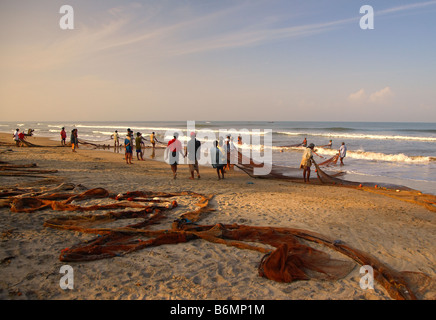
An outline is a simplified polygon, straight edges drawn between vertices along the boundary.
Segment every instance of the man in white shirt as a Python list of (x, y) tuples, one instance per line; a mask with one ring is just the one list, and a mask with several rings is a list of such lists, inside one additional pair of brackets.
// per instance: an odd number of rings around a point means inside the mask
[(18, 127), (13, 135), (13, 138), (16, 144), (16, 146), (19, 146), (20, 139), (19, 138), (19, 130)]
[(120, 148), (119, 139), (119, 135), (117, 130), (115, 130), (114, 134), (110, 135), (112, 136), (110, 137), (114, 139), (114, 152), (119, 152), (119, 146)]
[(347, 147), (346, 147), (344, 142), (342, 142), (342, 144), (339, 149), (339, 153), (341, 165), (344, 165), (343, 160), (346, 157)]
[(313, 159), (313, 150), (315, 146), (312, 142), (309, 146), (307, 146), (303, 154), (302, 159), (300, 164), (300, 168), (303, 169), (303, 176), (305, 184), (310, 182), (309, 178), (310, 180), (311, 167)]

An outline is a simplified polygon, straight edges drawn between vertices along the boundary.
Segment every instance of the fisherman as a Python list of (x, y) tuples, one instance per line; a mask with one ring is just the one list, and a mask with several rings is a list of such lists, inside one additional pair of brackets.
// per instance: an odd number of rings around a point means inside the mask
[(61, 137), (61, 145), (64, 146), (66, 145), (66, 140), (67, 134), (64, 127), (62, 127), (62, 129), (60, 133)]
[(76, 152), (76, 149), (79, 148), (78, 143), (78, 131), (76, 128), (72, 130), (70, 139), (72, 148), (72, 152)]
[(132, 141), (131, 136), (128, 131), (124, 142), (125, 148), (125, 156), (126, 164), (132, 164)]
[(224, 141), (224, 152), (226, 155), (227, 160), (226, 169), (229, 170), (235, 165), (231, 164), (232, 160), (231, 157), (233, 156), (236, 149), (236, 148), (234, 145), (230, 135), (228, 135)]
[(173, 134), (173, 139), (169, 141), (167, 147), (166, 152), (169, 152), (169, 161), (173, 174), (173, 178), (176, 179), (177, 175), (178, 156), (179, 152), (183, 157), (182, 149), (182, 145), (180, 141), (179, 139), (178, 141), (178, 134), (177, 132)]
[(153, 152), (155, 148), (155, 143), (158, 142), (159, 142), (155, 135), (155, 132), (152, 132), (152, 134), (150, 134), (150, 141), (153, 147)]
[(19, 133), (19, 129), (17, 128), (13, 135), (13, 140), (15, 141), (17, 148), (20, 144)]
[(315, 146), (312, 142), (305, 150), (303, 154), (300, 166), (303, 170), (303, 175), (304, 181), (305, 183), (309, 183), (309, 181), (311, 169), (310, 169), (312, 164), (313, 158), (313, 150)]
[(326, 145), (320, 147), (328, 148), (331, 148), (332, 146), (332, 140), (329, 140), (329, 143)]
[(339, 149), (339, 154), (341, 165), (344, 165), (343, 160), (346, 156), (347, 151), (347, 147), (345, 146), (345, 142), (342, 142), (342, 144)]
[[(127, 130), (127, 136), (129, 136), (130, 144), (130, 145), (132, 149), (132, 154), (133, 152), (133, 146), (135, 142), (134, 132), (129, 127)], [(133, 161), (133, 157), (132, 156), (131, 161)]]
[(307, 138), (305, 137), (301, 145), (304, 147), (307, 147)]
[[(224, 179), (224, 167), (226, 163), (226, 158), (224, 154), (220, 148), (219, 147), (219, 141), (216, 140), (214, 143), (214, 147), (210, 149), (211, 160), (212, 166), (212, 167), (217, 169), (218, 180)], [(220, 175), (221, 172), (221, 177)]]
[(200, 141), (196, 139), (196, 135), (195, 132), (191, 132), (190, 136), (191, 140), (187, 143), (187, 147), (185, 147), (185, 153), (184, 158), (188, 157), (188, 163), (191, 176), (189, 179), (194, 180), (194, 171), (198, 172), (197, 173), (197, 178), (200, 179), (200, 176), (198, 162), (199, 152), (200, 154), (201, 143)]
[(144, 161), (143, 156), (142, 148), (144, 145), (144, 141), (143, 143), (144, 138), (142, 136), (140, 132), (137, 132), (137, 137), (135, 138), (135, 142), (136, 150), (137, 160), (141, 160)]
[(111, 139), (114, 139), (114, 152), (119, 152), (120, 145), (119, 142), (119, 135), (117, 130), (115, 130), (114, 134), (111, 135)]

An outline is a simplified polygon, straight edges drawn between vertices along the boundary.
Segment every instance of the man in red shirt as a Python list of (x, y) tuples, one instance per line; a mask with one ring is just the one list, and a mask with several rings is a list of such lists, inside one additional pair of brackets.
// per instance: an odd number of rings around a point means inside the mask
[(183, 157), (182, 149), (183, 149), (181, 142), (177, 139), (178, 137), (178, 133), (174, 133), (173, 139), (168, 142), (167, 148), (167, 152), (169, 152), (169, 163), (170, 163), (173, 174), (173, 178), (176, 179), (177, 173), (177, 167), (179, 160), (178, 156), (179, 154)]
[(61, 145), (65, 146), (66, 144), (66, 139), (67, 135), (64, 127), (63, 127), (60, 133), (61, 137)]
[(19, 141), (19, 146), (22, 146), (23, 144), (22, 142), (25, 138), (25, 134), (22, 132), (21, 131), (18, 135)]

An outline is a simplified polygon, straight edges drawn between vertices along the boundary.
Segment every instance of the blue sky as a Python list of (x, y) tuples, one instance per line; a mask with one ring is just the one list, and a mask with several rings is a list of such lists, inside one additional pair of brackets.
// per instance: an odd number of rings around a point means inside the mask
[[(55, 1), (5, 0), (0, 2), (0, 116), (1, 120), (121, 120), (126, 121), (181, 120), (396, 121), (436, 122), (436, 1), (381, 1), (333, 0), (329, 1), (255, 0), (177, 0), (135, 1), (95, 0)], [(60, 6), (70, 4), (74, 10), (74, 30), (62, 30), (59, 26)], [(359, 26), (362, 5), (372, 5), (375, 13), (373, 30), (362, 30)]]

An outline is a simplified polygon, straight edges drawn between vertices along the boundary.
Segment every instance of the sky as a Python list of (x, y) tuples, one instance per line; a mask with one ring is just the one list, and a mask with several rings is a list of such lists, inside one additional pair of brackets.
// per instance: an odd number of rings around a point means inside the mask
[[(1, 0), (0, 5), (0, 121), (117, 121), (212, 121), (363, 121), (436, 122), (436, 1), (336, 0), (323, 1), (303, 0), (90, 0)], [(74, 29), (62, 29), (60, 23), (66, 12), (59, 9), (68, 3), (74, 11)], [(374, 29), (361, 29), (360, 21), (369, 22), (360, 10), (366, 4), (374, 9)]]

